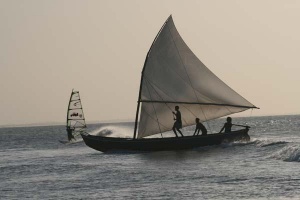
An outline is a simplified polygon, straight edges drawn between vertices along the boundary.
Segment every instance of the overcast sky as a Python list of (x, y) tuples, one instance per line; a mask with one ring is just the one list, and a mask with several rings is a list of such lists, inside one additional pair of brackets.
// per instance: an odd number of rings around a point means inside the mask
[[(70, 93), (73, 88), (80, 91), (85, 114), (87, 121), (134, 120), (141, 72), (145, 57), (156, 34), (168, 16), (172, 14), (177, 29), (189, 47), (207, 67), (232, 88), (252, 103), (262, 109), (253, 111), (252, 115), (300, 114), (300, 59), (299, 55), (300, 51), (300, 1), (252, 0), (245, 1), (233, 0), (158, 1), (108, 0), (81, 0), (50, 0), (46, 1), (34, 0), (21, 1), (13, 0), (0, 0), (0, 111), (0, 125), (53, 122), (64, 122)], [(247, 111), (242, 114), (249, 117), (251, 112)]]

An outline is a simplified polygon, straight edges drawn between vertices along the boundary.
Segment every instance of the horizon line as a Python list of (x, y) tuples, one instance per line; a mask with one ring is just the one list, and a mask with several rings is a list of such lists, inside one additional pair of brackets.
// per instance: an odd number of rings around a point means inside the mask
[[(14, 124), (6, 124), (0, 125), (0, 128), (4, 128), (25, 127), (30, 127), (49, 126), (62, 126), (66, 124), (63, 122), (38, 122), (36, 123), (32, 123)], [(134, 123), (136, 121), (133, 119), (113, 119), (111, 120), (99, 120), (87, 121), (86, 124), (99, 124), (104, 123), (102, 124), (109, 123), (121, 123), (130, 122)], [(291, 116), (300, 115), (300, 114), (275, 114), (273, 115), (262, 115), (244, 116), (237, 116), (234, 118), (246, 118), (259, 117), (284, 116)], [(224, 117), (219, 117), (221, 118), (228, 117), (226, 116), (222, 116)], [(215, 118), (214, 120), (216, 120)], [(209, 121), (211, 121), (210, 119)]]

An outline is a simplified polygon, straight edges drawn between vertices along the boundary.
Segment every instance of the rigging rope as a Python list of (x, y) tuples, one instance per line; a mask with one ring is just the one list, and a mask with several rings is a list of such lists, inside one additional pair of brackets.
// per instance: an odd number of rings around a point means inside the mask
[[(161, 130), (160, 125), (160, 124), (158, 119), (156, 110), (154, 106), (154, 103), (152, 103), (152, 106), (155, 112), (155, 114), (157, 121), (158, 125), (161, 135), (162, 139), (163, 137)], [(148, 83), (147, 82), (146, 86), (148, 90), (149, 96), (150, 94), (150, 99), (152, 99), (152, 97), (148, 87)]]
[[(153, 86), (154, 84), (158, 89), (160, 88), (155, 85), (156, 84), (150, 83), (150, 81), (145, 77), (146, 80), (150, 85), (156, 93), (160, 99), (161, 98), (163, 100), (164, 100), (161, 96)], [(197, 117), (192, 111), (185, 106), (182, 106), (187, 110), (195, 117)], [(172, 107), (171, 109), (170, 107), (167, 103), (163, 103), (170, 109), (168, 110), (173, 111)], [(185, 124), (188, 124), (186, 120), (182, 117), (183, 121), (184, 119)], [(164, 92), (163, 93), (172, 99), (174, 99), (168, 95)], [(149, 89), (147, 86), (148, 90), (148, 91), (150, 95)], [(150, 96), (151, 100), (152, 100), (151, 94)]]
[[(167, 27), (172, 38), (173, 42), (175, 46), (181, 62), (184, 67), (186, 73), (190, 83), (191, 88), (192, 88), (194, 93), (197, 100), (197, 102), (199, 102), (198, 95), (197, 97), (196, 91), (192, 84), (191, 80), (185, 65), (182, 60), (181, 54), (180, 54), (175, 41), (173, 37), (172, 33), (168, 25)], [(207, 120), (205, 113), (203, 111), (201, 106), (199, 105), (201, 110), (204, 116), (206, 122)], [(208, 122), (207, 121), (208, 127), (210, 130), (212, 132)]]

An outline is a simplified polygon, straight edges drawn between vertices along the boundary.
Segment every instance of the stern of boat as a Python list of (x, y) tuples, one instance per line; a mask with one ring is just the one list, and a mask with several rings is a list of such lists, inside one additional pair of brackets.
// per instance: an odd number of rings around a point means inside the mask
[(229, 133), (224, 133), (224, 136), (223, 143), (238, 142), (236, 141), (246, 142), (250, 141), (250, 137), (248, 133), (250, 127), (245, 127), (247, 128), (237, 131), (236, 131)]

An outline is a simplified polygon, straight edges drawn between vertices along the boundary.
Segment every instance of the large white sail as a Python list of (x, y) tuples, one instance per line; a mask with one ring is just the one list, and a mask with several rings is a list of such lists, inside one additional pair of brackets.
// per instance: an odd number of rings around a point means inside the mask
[(78, 91), (72, 91), (69, 102), (67, 114), (67, 128), (68, 136), (69, 140), (75, 137), (81, 133), (85, 131), (86, 125), (83, 110), (81, 101), (80, 96)]
[(159, 33), (147, 55), (142, 75), (140, 97), (139, 101), (142, 102), (138, 132), (138, 138), (144, 137), (171, 130), (174, 123), (172, 112), (177, 104), (180, 108), (182, 119), (183, 127), (195, 124), (195, 118), (198, 117), (202, 122), (246, 110), (250, 108), (257, 108), (229, 87), (208, 69), (194, 54), (185, 43), (177, 31), (171, 16), (170, 16)]

